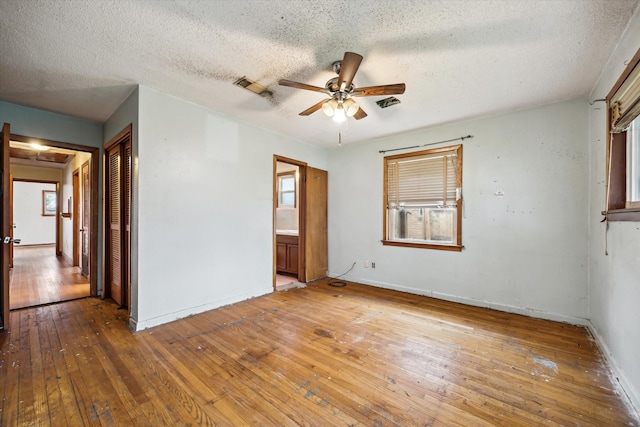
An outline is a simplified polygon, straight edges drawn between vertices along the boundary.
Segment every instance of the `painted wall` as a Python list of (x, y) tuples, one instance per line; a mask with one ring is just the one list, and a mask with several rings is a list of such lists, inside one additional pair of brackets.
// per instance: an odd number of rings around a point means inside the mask
[[(596, 102), (590, 109), (589, 154), (590, 158), (589, 195), (589, 260), (590, 318), (594, 332), (613, 366), (617, 376), (639, 412), (640, 408), (640, 286), (640, 222), (619, 222), (601, 223), (601, 212), (605, 209), (606, 175), (605, 169), (607, 136), (606, 119), (606, 103)], [(637, 11), (619, 44), (611, 57), (591, 95), (591, 99), (605, 98), (626, 67), (625, 62), (630, 60), (640, 47), (640, 12)]]
[(13, 201), (14, 215), (13, 219), (16, 226), (14, 230), (14, 238), (21, 240), (20, 246), (29, 245), (52, 244), (56, 242), (56, 216), (43, 216), (43, 190), (56, 191), (56, 184), (32, 182), (15, 181), (14, 186)]
[(14, 179), (20, 179), (61, 182), (62, 180), (63, 173), (62, 169), (56, 168), (50, 168), (36, 167), (25, 165), (10, 163), (10, 172)]
[[(587, 102), (576, 100), (396, 136), (361, 145), (348, 145), (332, 150), (329, 155), (329, 271), (332, 276), (342, 274), (355, 262), (356, 266), (347, 277), (363, 283), (534, 316), (585, 324), (588, 316), (587, 264)], [(463, 142), (463, 184), (464, 204), (462, 226), (464, 251), (456, 252), (385, 246), (380, 241), (383, 237), (383, 155), (377, 151), (452, 139), (470, 134), (474, 137)], [(376, 268), (363, 268), (366, 260), (376, 262)], [(505, 192), (502, 198), (494, 194), (498, 191)]]
[(138, 138), (140, 162), (138, 166), (138, 248), (137, 317), (134, 321), (137, 330), (273, 291), (273, 154), (307, 162), (311, 166), (322, 169), (327, 167), (326, 151), (223, 116), (210, 110), (142, 86), (139, 90), (139, 127)]
[(0, 101), (0, 122), (11, 124), (11, 133), (20, 135), (53, 140), (94, 147), (99, 147), (102, 139), (102, 124), (65, 115), (23, 106), (11, 103)]

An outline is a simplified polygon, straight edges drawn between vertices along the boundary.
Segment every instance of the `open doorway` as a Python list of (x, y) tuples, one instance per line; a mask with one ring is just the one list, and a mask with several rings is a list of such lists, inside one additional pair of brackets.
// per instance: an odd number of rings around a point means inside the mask
[(306, 163), (275, 155), (274, 159), (273, 178), (273, 222), (274, 262), (273, 275), (274, 290), (282, 290), (318, 279), (326, 276), (328, 259), (327, 248), (327, 172), (307, 165)]
[(275, 207), (275, 236), (276, 269), (275, 290), (284, 290), (293, 287), (299, 281), (300, 263), (300, 247), (305, 247), (300, 245), (300, 226), (302, 222), (299, 217), (302, 212), (300, 201), (300, 168), (305, 166), (284, 161), (276, 161), (275, 178)]
[[(98, 149), (60, 142), (12, 134), (9, 143), (10, 170), (12, 179), (9, 209), (12, 226), (12, 236), (19, 245), (12, 246), (9, 288), (9, 306), (10, 310), (97, 295), (97, 280), (91, 269), (91, 250), (92, 240), (90, 230), (97, 229), (97, 215), (92, 226), (93, 209), (97, 201), (97, 191), (92, 191), (91, 168), (95, 167), (97, 172)], [(83, 253), (86, 257), (86, 265), (82, 265)]]

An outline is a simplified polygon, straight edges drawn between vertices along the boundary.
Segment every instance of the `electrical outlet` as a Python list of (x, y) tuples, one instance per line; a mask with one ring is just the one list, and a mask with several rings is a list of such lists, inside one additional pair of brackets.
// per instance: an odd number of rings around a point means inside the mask
[(371, 262), (371, 268), (375, 269), (375, 262)]
[(364, 268), (369, 268), (369, 261), (364, 261)]

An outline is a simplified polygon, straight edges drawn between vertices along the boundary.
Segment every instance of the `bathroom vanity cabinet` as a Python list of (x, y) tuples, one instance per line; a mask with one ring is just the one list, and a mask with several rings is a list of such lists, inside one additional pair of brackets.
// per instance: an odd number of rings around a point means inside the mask
[(296, 274), (298, 273), (298, 236), (276, 234), (276, 270), (283, 273)]

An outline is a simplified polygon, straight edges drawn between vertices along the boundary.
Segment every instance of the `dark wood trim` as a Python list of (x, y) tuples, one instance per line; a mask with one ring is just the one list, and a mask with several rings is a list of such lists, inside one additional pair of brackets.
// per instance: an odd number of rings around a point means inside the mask
[(626, 209), (618, 209), (603, 211), (600, 213), (605, 216), (607, 221), (614, 221), (612, 222), (621, 221), (627, 221), (640, 222), (640, 208), (630, 208)]
[(72, 225), (73, 229), (72, 234), (72, 259), (71, 264), (74, 266), (79, 266), (81, 258), (79, 254), (79, 236), (80, 218), (81, 214), (79, 212), (80, 200), (80, 188), (81, 184), (80, 173), (80, 168), (76, 168), (72, 173), (72, 190), (73, 204), (72, 211), (74, 214), (72, 220)]
[(105, 151), (109, 150), (115, 145), (123, 142), (128, 139), (132, 139), (133, 131), (133, 124), (128, 124), (130, 125), (125, 126), (122, 130), (107, 142), (104, 146)]
[[(1, 178), (0, 183), (2, 209), (0, 212), (0, 227), (1, 237), (10, 236), (11, 224), (9, 220), (10, 204), (10, 163), (9, 158), (10, 132), (10, 123), (4, 123), (2, 130), (2, 147), (0, 147)], [(0, 274), (2, 279), (0, 283), (0, 327), (5, 331), (10, 331), (10, 306), (9, 299), (10, 277), (9, 273), (10, 255), (10, 245), (0, 244), (0, 262), (1, 270)]]
[[(28, 179), (20, 178), (14, 178), (13, 181), (15, 182), (19, 181), (20, 182), (42, 183), (49, 184), (59, 184), (59, 181), (51, 180)], [(38, 167), (39, 169), (39, 166), (35, 166)]]
[(101, 210), (101, 205), (99, 204), (100, 162), (99, 150), (92, 154), (90, 161), (90, 185), (91, 189), (90, 202), (90, 225), (89, 254), (90, 262), (89, 266), (90, 290), (91, 296), (98, 296), (97, 280), (98, 276), (98, 245), (99, 221), (99, 213)]
[(612, 134), (609, 152), (609, 180), (608, 191), (607, 210), (616, 210), (625, 208), (626, 196), (626, 165), (627, 161), (626, 154), (626, 142), (627, 132)]
[(392, 246), (407, 247), (425, 249), (432, 249), (450, 251), (461, 252), (464, 246), (460, 245), (445, 245), (429, 244), (413, 243), (397, 241), (387, 240), (381, 240), (382, 244), (388, 246)]

